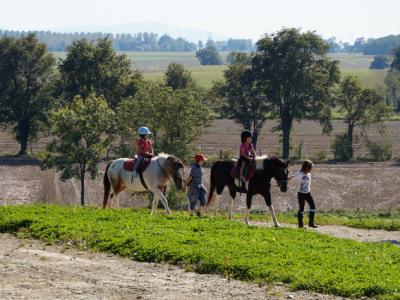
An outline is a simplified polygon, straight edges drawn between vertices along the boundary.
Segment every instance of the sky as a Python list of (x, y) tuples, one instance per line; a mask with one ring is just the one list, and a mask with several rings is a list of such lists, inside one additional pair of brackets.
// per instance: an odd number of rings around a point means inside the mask
[(333, 1), (313, 0), (255, 0), (239, 1), (203, 0), (199, 1), (185, 0), (111, 0), (62, 0), (1, 0), (0, 26), (9, 30), (42, 30), (66, 26), (101, 25), (116, 25), (128, 23), (152, 21), (184, 29), (200, 29), (234, 38), (250, 38), (255, 42), (266, 33), (272, 33), (278, 31), (284, 27), (290, 27), (300, 28), (304, 31), (315, 31), (326, 39), (331, 37), (335, 37), (344, 42), (354, 42), (355, 38), (363, 37), (367, 39), (400, 34), (400, 20), (392, 12), (400, 12), (400, 0), (337, 0)]

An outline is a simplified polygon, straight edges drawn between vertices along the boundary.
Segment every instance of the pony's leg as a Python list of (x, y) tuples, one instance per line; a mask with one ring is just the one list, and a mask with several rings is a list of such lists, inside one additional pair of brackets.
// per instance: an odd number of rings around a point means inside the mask
[(157, 196), (155, 192), (154, 195), (152, 206), (152, 209), (151, 214), (156, 214), (157, 212), (157, 208), (159, 200), (158, 196)]
[[(166, 198), (164, 196), (159, 188), (156, 188), (154, 191), (154, 195), (158, 197), (162, 202), (164, 206), (165, 210), (165, 212), (167, 215), (171, 215), (171, 213), (168, 206), (168, 202)], [(158, 205), (158, 201), (157, 199), (157, 203)], [(154, 210), (154, 205), (153, 208)]]
[(115, 193), (114, 199), (115, 197), (115, 208), (119, 209), (120, 208), (119, 205), (119, 201), (120, 193), (116, 194)]
[(280, 227), (279, 223), (278, 222), (274, 213), (274, 211), (271, 200), (271, 196), (270, 191), (267, 191), (263, 196), (268, 207), (270, 211), (273, 222), (275, 227)]
[(274, 223), (275, 225), (275, 227), (280, 227), (280, 224), (278, 222), (274, 213), (274, 209), (272, 205), (268, 206), (269, 209)]
[(246, 206), (245, 223), (247, 225), (249, 225), (249, 215), (251, 208), (251, 204), (253, 196), (253, 195), (248, 193), (246, 196)]
[(236, 192), (232, 190), (230, 190), (230, 196), (228, 208), (228, 220), (232, 221), (232, 208), (235, 196), (236, 196)]
[(109, 198), (107, 209), (108, 209), (112, 208), (114, 196), (114, 193), (111, 193), (110, 200)]
[(216, 217), (217, 215), (217, 211), (220, 198), (220, 196), (221, 195), (217, 194), (215, 196), (215, 201), (214, 210), (213, 217)]

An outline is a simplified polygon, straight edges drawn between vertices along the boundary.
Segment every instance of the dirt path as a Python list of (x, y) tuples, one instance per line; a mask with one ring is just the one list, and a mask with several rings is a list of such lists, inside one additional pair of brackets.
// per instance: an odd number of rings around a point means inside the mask
[[(191, 299), (322, 299), (328, 299), (343, 300), (343, 297), (328, 295), (305, 291), (291, 291), (283, 283), (267, 286), (263, 283), (247, 283), (234, 280), (228, 280), (218, 275), (203, 275), (185, 271), (175, 266), (160, 264), (135, 262), (129, 259), (102, 253), (80, 252), (72, 247), (64, 252), (62, 245), (46, 245), (43, 241), (33, 240), (21, 240), (9, 234), (0, 234), (0, 299)], [(400, 233), (380, 230), (366, 230), (354, 229), (341, 226), (321, 226), (315, 231), (343, 238), (351, 238), (359, 241), (380, 242), (390, 241), (394, 244), (400, 245)], [(271, 224), (251, 221), (251, 225), (271, 226)], [(287, 228), (295, 225), (281, 224)]]

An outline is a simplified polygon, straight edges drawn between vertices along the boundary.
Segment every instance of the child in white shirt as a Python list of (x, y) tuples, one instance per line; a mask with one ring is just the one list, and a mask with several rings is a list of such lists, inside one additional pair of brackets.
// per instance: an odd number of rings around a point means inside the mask
[(298, 178), (298, 195), (299, 207), (298, 216), (299, 228), (303, 228), (303, 216), (304, 210), (305, 202), (306, 200), (310, 207), (309, 223), (309, 227), (314, 228), (318, 228), (318, 226), (314, 224), (315, 209), (315, 205), (311, 193), (311, 172), (313, 168), (313, 163), (310, 161), (304, 161), (302, 165), (301, 171), (288, 178), (288, 182), (293, 178)]

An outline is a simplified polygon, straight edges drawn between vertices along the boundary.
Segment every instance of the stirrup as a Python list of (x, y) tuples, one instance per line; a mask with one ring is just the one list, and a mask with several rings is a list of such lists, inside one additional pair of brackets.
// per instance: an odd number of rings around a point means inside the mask
[(246, 181), (244, 176), (241, 176), (240, 179), (240, 181), (244, 183)]

